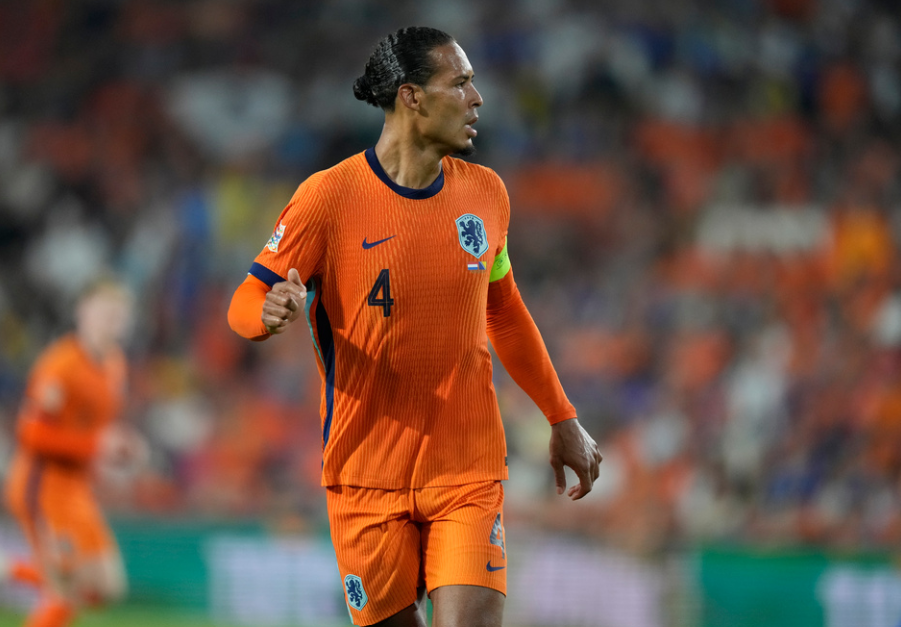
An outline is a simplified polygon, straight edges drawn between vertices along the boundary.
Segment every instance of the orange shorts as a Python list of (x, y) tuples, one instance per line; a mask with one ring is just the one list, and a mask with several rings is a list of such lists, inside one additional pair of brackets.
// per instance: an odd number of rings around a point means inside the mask
[(424, 586), (430, 592), (445, 585), (470, 585), (486, 587), (506, 593), (506, 554), (502, 510), (504, 491), (499, 480), (451, 487), (391, 490), (342, 486), (332, 486), (327, 489), (327, 501), (332, 538), (351, 619), (355, 625), (371, 625), (392, 616), (415, 602), (419, 588)]
[(63, 572), (75, 566), (81, 560), (95, 557), (115, 547), (115, 540), (96, 501), (86, 474), (59, 467), (51, 463), (43, 462), (29, 456), (17, 456), (12, 466), (6, 492), (8, 505), (18, 520), (40, 563)]

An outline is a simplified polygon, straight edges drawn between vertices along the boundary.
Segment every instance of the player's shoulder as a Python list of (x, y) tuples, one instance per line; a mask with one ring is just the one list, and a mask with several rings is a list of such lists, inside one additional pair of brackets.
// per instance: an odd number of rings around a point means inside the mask
[(458, 158), (450, 157), (444, 157), (443, 164), (446, 180), (457, 182), (457, 187), (464, 187), (470, 190), (478, 190), (486, 199), (500, 207), (505, 211), (509, 211), (509, 198), (506, 187), (501, 178), (494, 170), (486, 166), (469, 162)]
[(358, 153), (329, 168), (315, 172), (307, 177), (296, 189), (287, 208), (288, 213), (299, 211), (305, 213), (312, 209), (328, 212), (336, 208), (337, 200), (360, 188), (365, 176), (366, 159), (363, 153)]
[(52, 359), (75, 360), (80, 356), (82, 352), (77, 338), (75, 333), (68, 333), (61, 336), (48, 344), (44, 351), (45, 356)]
[(318, 171), (308, 177), (300, 187), (308, 186), (322, 193), (327, 194), (332, 191), (346, 188), (361, 178), (368, 171), (368, 166), (364, 152), (359, 152), (326, 169)]
[(494, 170), (489, 167), (448, 156), (443, 159), (443, 166), (447, 180), (457, 181), (468, 187), (477, 187), (489, 196), (495, 198), (498, 202), (507, 203), (507, 191), (502, 179)]
[(452, 156), (448, 156), (443, 159), (443, 165), (446, 175), (482, 180), (488, 183), (503, 186), (502, 178), (493, 170), (489, 167), (467, 161)]
[(36, 360), (33, 370), (35, 374), (55, 372), (62, 374), (77, 371), (82, 355), (78, 342), (74, 334), (70, 333), (53, 341), (45, 347)]

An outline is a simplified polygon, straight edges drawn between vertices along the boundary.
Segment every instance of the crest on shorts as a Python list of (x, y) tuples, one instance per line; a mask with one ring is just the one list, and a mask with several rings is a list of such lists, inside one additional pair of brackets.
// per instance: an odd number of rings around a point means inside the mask
[(270, 251), (274, 252), (278, 252), (279, 244), (284, 234), (285, 230), (285, 226), (283, 223), (279, 223), (275, 229), (272, 235), (268, 241), (266, 246)]
[(505, 533), (503, 527), (500, 512), (496, 518), (490, 534), (489, 541), (492, 544), (499, 546), (502, 550), (502, 556), (505, 560), (505, 546), (504, 539)]
[(478, 258), (480, 257), (488, 250), (489, 246), (483, 220), (477, 216), (472, 214), (464, 214), (455, 220), (458, 232), (459, 240), (461, 247), (467, 252)]
[(368, 597), (363, 587), (361, 578), (352, 574), (348, 574), (344, 579), (344, 584), (348, 606), (358, 611), (362, 610), (368, 601)]

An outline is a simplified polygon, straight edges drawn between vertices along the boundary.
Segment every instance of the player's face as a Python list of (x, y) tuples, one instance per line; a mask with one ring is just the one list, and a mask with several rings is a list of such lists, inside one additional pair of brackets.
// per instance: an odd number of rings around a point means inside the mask
[(122, 342), (130, 330), (131, 325), (133, 308), (130, 295), (123, 291), (111, 288), (100, 290), (86, 297), (79, 303), (76, 315), (76, 321), (79, 335), (95, 348), (103, 350), (113, 344)]
[(423, 114), (421, 127), (423, 138), (440, 145), (446, 154), (460, 153), (467, 154), (474, 151), (473, 139), (478, 133), (472, 126), (478, 119), (477, 108), (481, 106), (483, 101), (473, 84), (473, 70), (463, 50), (455, 42), (434, 49), (432, 53), (435, 57), (437, 68), (436, 72), (424, 87)]

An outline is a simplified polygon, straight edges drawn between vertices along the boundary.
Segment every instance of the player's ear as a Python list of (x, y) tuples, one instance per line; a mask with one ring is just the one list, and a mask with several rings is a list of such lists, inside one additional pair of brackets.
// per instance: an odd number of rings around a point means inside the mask
[(424, 93), (420, 86), (409, 83), (403, 83), (398, 89), (397, 102), (401, 105), (409, 109), (416, 111), (420, 111), (422, 97)]

